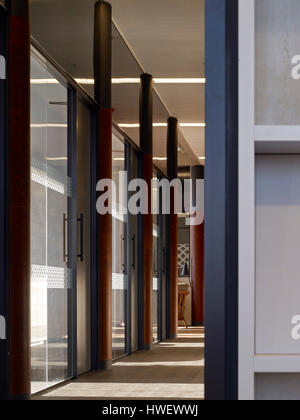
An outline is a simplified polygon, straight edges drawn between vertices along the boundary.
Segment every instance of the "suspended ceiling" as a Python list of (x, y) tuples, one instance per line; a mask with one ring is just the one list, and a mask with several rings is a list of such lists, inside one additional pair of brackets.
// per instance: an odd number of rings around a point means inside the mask
[[(113, 18), (118, 28), (123, 35), (132, 51), (145, 70), (157, 78), (205, 78), (204, 52), (205, 48), (205, 7), (204, 0), (109, 0), (113, 8)], [(197, 84), (184, 84), (168, 85), (158, 84), (156, 89), (169, 111), (183, 123), (192, 123), (205, 122), (204, 98), (205, 92), (205, 85)], [(205, 156), (204, 143), (205, 128), (193, 127), (195, 128), (181, 128), (183, 135), (197, 157)]]
[[(113, 19), (118, 30), (113, 30), (113, 77), (139, 77), (142, 70), (152, 74), (157, 78), (200, 78), (204, 76), (204, 0), (162, 0), (111, 0), (113, 11)], [(93, 20), (94, 0), (31, 0), (32, 35), (58, 63), (74, 78), (93, 78)], [(195, 123), (204, 122), (204, 85), (165, 85), (155, 85), (158, 95), (154, 95), (154, 120), (159, 123), (165, 122), (169, 115), (175, 116), (183, 123)], [(113, 85), (113, 96), (114, 121), (119, 124), (134, 124), (138, 122), (139, 92), (139, 85)], [(204, 127), (180, 128), (179, 141), (182, 149), (179, 153), (179, 164), (183, 166), (188, 165), (195, 165), (199, 163), (199, 156), (204, 156)], [(154, 128), (154, 154), (156, 158), (164, 159), (166, 155), (166, 127)], [(122, 128), (139, 145), (139, 128)], [(154, 162), (162, 169), (166, 168), (166, 160), (158, 160)], [(93, 96), (93, 86), (83, 86)]]

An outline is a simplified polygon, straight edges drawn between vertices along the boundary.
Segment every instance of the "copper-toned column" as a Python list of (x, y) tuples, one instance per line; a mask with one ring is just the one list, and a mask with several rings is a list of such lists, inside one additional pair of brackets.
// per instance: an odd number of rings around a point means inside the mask
[[(190, 233), (190, 244), (191, 266), (192, 288), (192, 324), (195, 326), (200, 326), (204, 324), (204, 222), (199, 225), (191, 226)], [(197, 166), (191, 168), (193, 191), (193, 206), (196, 206), (196, 180), (204, 180), (204, 166)]]
[(144, 350), (151, 350), (153, 341), (153, 297), (153, 218), (151, 208), (152, 194), (151, 183), (153, 176), (153, 79), (151, 75), (145, 74), (141, 75), (140, 94), (140, 146), (143, 153), (143, 163), (144, 179), (147, 183), (148, 187), (148, 214), (143, 215), (143, 235), (144, 241), (143, 245), (144, 251), (144, 318)]
[[(169, 319), (168, 338), (173, 339), (177, 337), (178, 331), (178, 283), (177, 279), (178, 273), (178, 225), (177, 214), (175, 213), (174, 200), (174, 191), (172, 188), (171, 193), (171, 210), (168, 223), (169, 237), (168, 281), (169, 301)], [(178, 174), (178, 120), (171, 116), (168, 120), (167, 154), (168, 160), (168, 164), (167, 173), (170, 180), (176, 179)]]
[[(98, 180), (105, 179), (112, 179), (112, 109), (111, 96), (112, 58), (111, 48), (112, 26), (112, 12), (111, 5), (106, 2), (98, 1), (95, 5), (94, 46), (94, 67), (95, 89), (95, 99), (99, 105), (98, 114), (97, 172)], [(112, 214), (98, 215), (98, 285), (99, 359), (99, 369), (106, 370), (112, 368)]]
[(10, 396), (14, 399), (27, 399), (30, 395), (30, 178), (30, 37), (29, 0), (11, 0), (11, 13), (9, 25), (9, 155), (9, 267), (10, 311), (9, 325), (10, 347)]

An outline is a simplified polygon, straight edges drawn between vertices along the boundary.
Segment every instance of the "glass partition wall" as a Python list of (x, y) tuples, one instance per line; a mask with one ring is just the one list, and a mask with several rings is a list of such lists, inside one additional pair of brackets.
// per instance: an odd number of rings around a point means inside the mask
[(70, 226), (72, 221), (72, 180), (70, 176), (70, 168), (69, 159), (71, 152), (69, 145), (68, 128), (68, 89), (66, 81), (54, 72), (47, 62), (32, 52), (31, 65), (31, 356), (32, 378), (32, 394), (56, 384), (72, 376), (73, 368), (72, 364), (73, 354), (72, 337), (73, 333), (72, 294), (73, 277), (72, 238)]

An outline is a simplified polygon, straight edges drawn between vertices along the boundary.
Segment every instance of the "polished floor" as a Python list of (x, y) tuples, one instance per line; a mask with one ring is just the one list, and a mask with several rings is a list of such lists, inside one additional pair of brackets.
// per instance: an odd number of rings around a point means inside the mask
[(121, 359), (113, 365), (113, 370), (106, 372), (94, 372), (83, 375), (77, 380), (69, 382), (61, 386), (38, 395), (33, 399), (54, 400), (59, 399), (76, 400), (80, 399), (103, 400), (137, 400), (141, 399), (152, 400), (158, 400), (173, 399), (177, 400), (196, 399), (203, 399), (204, 395), (204, 329), (196, 328), (180, 329), (178, 339), (156, 344), (151, 352), (139, 352)]

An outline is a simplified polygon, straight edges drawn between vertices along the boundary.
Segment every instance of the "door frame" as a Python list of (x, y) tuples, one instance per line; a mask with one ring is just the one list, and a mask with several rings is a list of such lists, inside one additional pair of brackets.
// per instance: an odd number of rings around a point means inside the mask
[(238, 91), (238, 58), (239, 0), (206, 0), (206, 7), (206, 132), (205, 207), (205, 320), (206, 334), (205, 357), (205, 399), (210, 400), (238, 400), (238, 173), (238, 130), (239, 126)]
[[(4, 316), (6, 321), (6, 340), (0, 340), (0, 399), (8, 399), (9, 369), (9, 309), (8, 304), (9, 300), (8, 265), (8, 242), (9, 238), (8, 225), (9, 227), (8, 218), (9, 217), (8, 206), (8, 133), (7, 129), (8, 125), (8, 115), (4, 113), (8, 111), (8, 72), (6, 63), (6, 80), (0, 80), (0, 315)], [(5, 58), (8, 63), (8, 13), (4, 4), (0, 3), (0, 28), (4, 29), (0, 31), (0, 49), (1, 53)]]

